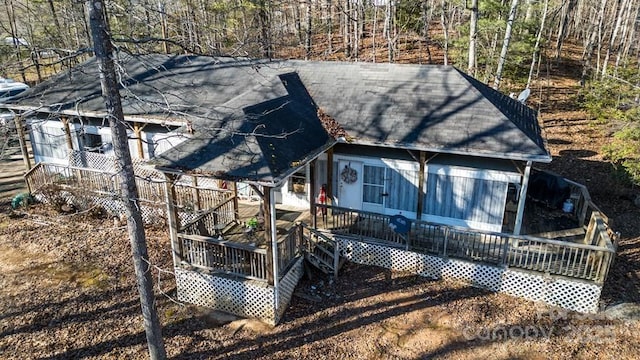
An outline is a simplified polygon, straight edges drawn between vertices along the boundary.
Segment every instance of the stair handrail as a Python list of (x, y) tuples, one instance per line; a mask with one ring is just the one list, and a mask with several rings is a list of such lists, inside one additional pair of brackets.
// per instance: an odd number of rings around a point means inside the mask
[(317, 248), (332, 258), (332, 264), (326, 264), (326, 262), (319, 259), (324, 263), (332, 268), (334, 277), (337, 278), (338, 274), (340, 258), (340, 247), (339, 242), (332, 238), (327, 236), (320, 231), (311, 227), (304, 222), (300, 222), (300, 226), (304, 229), (307, 229), (311, 233), (324, 240), (328, 243), (332, 245), (333, 249), (333, 253), (329, 252), (324, 247), (318, 246), (317, 242), (318, 241), (314, 242), (311, 236), (305, 236), (303, 230), (303, 239), (308, 246), (306, 246), (306, 250), (308, 253), (312, 253), (310, 243), (316, 243)]

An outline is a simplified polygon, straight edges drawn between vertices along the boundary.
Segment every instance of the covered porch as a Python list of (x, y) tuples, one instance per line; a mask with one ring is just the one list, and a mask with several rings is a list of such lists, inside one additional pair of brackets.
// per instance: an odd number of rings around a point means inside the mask
[[(617, 246), (617, 235), (608, 228), (607, 219), (591, 201), (585, 187), (575, 183), (577, 205), (570, 216), (577, 225), (573, 228), (528, 235), (518, 235), (469, 229), (412, 219), (408, 233), (400, 234), (393, 229), (390, 215), (351, 209), (314, 202), (310, 209), (284, 207), (272, 203), (275, 241), (269, 239), (265, 229), (247, 233), (244, 222), (260, 212), (258, 204), (239, 201), (237, 211), (238, 219), (225, 226), (219, 225), (225, 211), (209, 211), (196, 221), (182, 227), (177, 233), (177, 268), (197, 274), (205, 274), (278, 289), (291, 280), (290, 273), (302, 274), (299, 261), (304, 257), (320, 268), (310, 257), (322, 258), (325, 272), (338, 276), (339, 263), (346, 260), (414, 273), (433, 278), (451, 278), (466, 281), (479, 286), (583, 312), (596, 312), (600, 292), (614, 259)], [(214, 232), (220, 228), (224, 228), (219, 234)]]
[[(265, 187), (259, 196), (255, 191), (249, 196), (238, 190), (237, 184), (229, 181), (224, 183), (202, 176), (168, 176), (164, 179), (156, 177), (139, 177), (140, 201), (146, 219), (164, 219), (169, 222), (179, 298), (183, 301), (216, 308), (240, 315), (260, 318), (276, 324), (284, 310), (303, 271), (303, 257), (326, 273), (337, 277), (341, 262), (348, 260), (416, 273), (435, 278), (451, 277), (519, 296), (536, 299), (579, 311), (593, 311), (615, 256), (617, 237), (607, 226), (608, 220), (592, 202), (585, 186), (571, 182), (571, 196), (575, 205), (572, 212), (559, 214), (570, 226), (562, 228), (541, 228), (539, 222), (530, 227), (529, 223), (540, 217), (541, 209), (529, 201), (524, 213), (523, 235), (477, 230), (411, 219), (409, 231), (403, 234), (396, 233), (390, 225), (392, 215), (346, 208), (313, 200), (307, 208), (278, 205), (273, 194), (278, 189)], [(60, 199), (77, 204), (89, 201), (117, 213), (119, 206), (114, 197), (117, 192), (114, 174), (108, 171), (40, 163), (25, 177), (35, 197), (59, 196), (44, 201)], [(508, 285), (487, 285), (488, 273), (503, 278), (505, 273), (519, 278)], [(549, 293), (564, 294), (559, 298), (535, 298), (546, 285), (557, 284)], [(551, 218), (553, 211), (543, 215), (544, 220)], [(537, 278), (534, 285), (525, 282)], [(145, 168), (137, 167), (142, 175)], [(469, 268), (481, 269), (470, 273)], [(248, 225), (255, 222), (255, 229)]]

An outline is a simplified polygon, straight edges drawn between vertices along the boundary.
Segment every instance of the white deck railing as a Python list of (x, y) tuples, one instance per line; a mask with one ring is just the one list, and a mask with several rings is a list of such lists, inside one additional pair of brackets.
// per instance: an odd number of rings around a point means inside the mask
[(406, 234), (397, 234), (389, 226), (390, 216), (386, 215), (319, 204), (315, 204), (319, 208), (326, 208), (326, 214), (317, 226), (333, 234), (358, 238), (362, 241), (379, 243), (412, 251), (420, 252), (501, 266), (582, 279), (600, 283), (604, 282), (614, 258), (616, 245), (610, 238), (606, 225), (600, 213), (592, 211), (587, 233), (582, 242), (578, 243), (526, 236), (522, 236), (468, 229), (431, 223), (412, 219), (411, 230)]

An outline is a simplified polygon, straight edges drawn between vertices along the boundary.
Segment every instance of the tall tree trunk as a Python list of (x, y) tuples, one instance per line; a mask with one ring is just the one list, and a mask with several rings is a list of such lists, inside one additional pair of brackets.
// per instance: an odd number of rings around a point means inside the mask
[(634, 12), (630, 19), (630, 23), (628, 24), (629, 28), (629, 32), (627, 38), (627, 40), (623, 49), (622, 56), (626, 63), (628, 59), (630, 50), (633, 44), (634, 44), (634, 40), (636, 32), (635, 19), (637, 19), (640, 14), (640, 3), (637, 3)]
[(533, 12), (533, 4), (537, 1), (535, 0), (527, 0), (526, 4), (527, 4), (524, 21), (528, 23), (531, 19)]
[(162, 44), (163, 51), (166, 55), (170, 53), (170, 46), (168, 40), (167, 18), (166, 13), (166, 6), (164, 1), (158, 1), (158, 10), (160, 15), (161, 35), (163, 39)]
[(374, 5), (373, 14), (372, 35), (372, 62), (376, 64), (376, 52), (377, 50), (376, 45), (376, 41), (378, 22), (378, 7), (375, 3)]
[(296, 32), (298, 39), (299, 44), (301, 47), (304, 42), (302, 28), (302, 23), (300, 11), (300, 5), (297, 1), (293, 7), (293, 11), (295, 26)]
[(347, 59), (351, 56), (351, 44), (350, 35), (351, 33), (349, 23), (350, 25), (350, 8), (351, 0), (345, 0), (343, 4), (343, 9), (342, 7), (343, 15), (343, 38), (344, 54)]
[(312, 32), (312, 27), (311, 0), (307, 0), (306, 7), (306, 28), (305, 51), (305, 60), (309, 59), (311, 54)]
[(9, 23), (9, 28), (13, 46), (15, 50), (16, 57), (18, 61), (18, 68), (23, 82), (27, 82), (27, 81), (24, 69), (24, 65), (22, 61), (21, 47), (21, 43), (18, 32), (17, 27), (16, 21), (16, 17), (14, 5), (12, 0), (5, 0), (6, 11)]
[[(628, 8), (625, 13), (624, 24), (622, 27), (622, 33), (620, 38), (620, 42), (616, 50), (616, 58), (614, 70), (614, 76), (617, 76), (618, 67), (619, 67), (621, 59), (626, 51), (627, 43), (633, 39), (627, 37), (629, 32), (631, 14), (634, 13), (633, 4), (630, 2), (628, 2)], [(636, 8), (636, 13), (634, 19), (637, 19), (637, 5)], [(622, 48), (622, 51), (619, 50)]]
[(520, 0), (512, 0), (512, 2), (507, 22), (503, 44), (499, 59), (495, 78), (494, 83), (494, 89), (498, 89), (500, 84), (503, 70), (506, 62), (506, 58), (511, 37), (512, 31), (512, 27), (516, 14), (518, 4)]
[(422, 30), (422, 34), (425, 44), (426, 53), (427, 57), (427, 62), (432, 65), (432, 58), (429, 46), (429, 25), (431, 21), (432, 15), (429, 5), (429, 1), (423, 0), (421, 8), (421, 15), (423, 23)]
[(547, 16), (548, 10), (548, 4), (549, 0), (545, 0), (543, 12), (543, 16), (540, 25), (540, 27), (537, 34), (536, 41), (534, 48), (534, 52), (532, 58), (530, 69), (526, 86), (526, 88), (529, 88), (531, 83), (534, 70), (536, 62), (540, 48), (540, 43), (543, 31)]
[(331, 0), (327, 0), (326, 2), (327, 10), (327, 37), (328, 49), (328, 53), (331, 54), (333, 50), (332, 46), (333, 36), (333, 9), (332, 2)]
[(444, 52), (444, 65), (447, 66), (448, 64), (448, 57), (449, 35), (449, 27), (448, 12), (447, 7), (448, 9), (448, 4), (446, 0), (442, 0), (441, 5), (441, 24), (443, 29), (444, 37), (444, 44), (443, 48)]
[(469, 45), (468, 64), (468, 68), (467, 73), (475, 77), (476, 73), (476, 45), (477, 35), (478, 13), (478, 0), (472, 0), (470, 9), (471, 13), (470, 24)]
[(58, 36), (61, 36), (62, 32), (62, 28), (61, 28), (60, 24), (55, 7), (53, 0), (48, 0), (48, 3), (52, 16), (57, 32)]
[(94, 51), (98, 61), (103, 95), (108, 119), (111, 129), (115, 155), (117, 159), (118, 174), (122, 189), (121, 193), (126, 215), (138, 290), (140, 297), (145, 330), (150, 356), (153, 360), (167, 358), (161, 332), (161, 328), (156, 309), (148, 254), (143, 223), (138, 201), (138, 195), (129, 148), (126, 128), (113, 58), (115, 56), (103, 0), (86, 0), (86, 6), (89, 14), (92, 34), (94, 41)]
[(575, 7), (575, 0), (570, 0), (563, 2), (561, 14), (561, 18), (559, 24), (556, 43), (555, 56), (556, 61), (560, 59), (562, 46), (567, 33), (567, 28), (569, 20), (570, 15)]
[(352, 18), (353, 28), (352, 27), (353, 35), (352, 37), (353, 41), (353, 56), (357, 62), (359, 58), (360, 42), (360, 1), (362, 0), (359, 0), (353, 4)]
[(258, 5), (258, 13), (257, 13), (260, 30), (260, 41), (261, 47), (262, 57), (269, 59), (273, 58), (273, 48), (271, 43), (270, 28), (269, 14), (270, 14), (269, 4), (269, 0), (259, 0)]
[[(591, 60), (593, 55), (593, 51), (595, 46), (599, 31), (597, 21), (597, 13), (594, 19), (591, 20), (591, 24), (589, 27), (590, 33), (586, 41), (585, 40), (585, 45), (582, 58), (583, 66), (580, 82), (580, 85), (583, 86), (586, 84), (587, 77), (591, 68)], [(603, 0), (604, 3), (607, 0)]]
[(599, 73), (601, 68), (601, 53), (603, 37), (603, 26), (605, 14), (606, 7), (608, 0), (601, 0), (601, 3), (598, 12), (597, 40), (597, 47), (596, 56), (597, 60), (596, 69), (596, 73)]
[(608, 64), (611, 52), (616, 49), (612, 49), (616, 46), (617, 35), (621, 26), (623, 18), (623, 14), (625, 13), (627, 6), (628, 0), (622, 0), (619, 9), (615, 12), (617, 13), (615, 25), (612, 31), (609, 42), (604, 61), (603, 60), (601, 76), (604, 77), (607, 72)]
[(388, 54), (388, 62), (391, 63), (394, 61), (395, 57), (394, 34), (395, 20), (396, 22), (395, 15), (394, 7), (392, 1), (388, 0), (386, 6), (386, 18), (385, 22), (386, 26), (386, 34)]

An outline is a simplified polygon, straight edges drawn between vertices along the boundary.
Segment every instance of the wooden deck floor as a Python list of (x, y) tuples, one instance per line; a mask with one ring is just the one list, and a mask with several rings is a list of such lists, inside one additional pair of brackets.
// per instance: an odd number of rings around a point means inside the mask
[[(260, 212), (260, 201), (239, 200), (238, 205), (239, 223), (225, 230), (223, 234), (223, 239), (233, 242), (257, 246), (258, 247), (266, 247), (265, 233), (263, 229), (259, 229), (252, 232), (247, 231), (246, 223), (253, 217), (257, 218)], [(299, 221), (310, 223), (310, 213), (308, 208), (299, 208), (278, 204), (276, 207), (276, 230), (279, 235), (284, 235), (291, 228), (293, 224)]]

